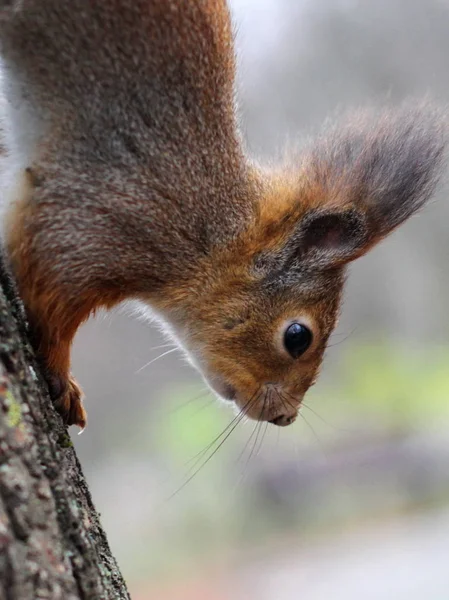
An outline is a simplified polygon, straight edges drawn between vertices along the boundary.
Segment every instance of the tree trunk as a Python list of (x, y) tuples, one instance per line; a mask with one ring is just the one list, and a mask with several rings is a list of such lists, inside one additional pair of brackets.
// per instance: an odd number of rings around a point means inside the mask
[(129, 597), (124, 581), (110, 550), (69, 436), (50, 400), (26, 336), (26, 325), (22, 308), (2, 259), (0, 265), (0, 568), (0, 600), (69, 600), (124, 599)]

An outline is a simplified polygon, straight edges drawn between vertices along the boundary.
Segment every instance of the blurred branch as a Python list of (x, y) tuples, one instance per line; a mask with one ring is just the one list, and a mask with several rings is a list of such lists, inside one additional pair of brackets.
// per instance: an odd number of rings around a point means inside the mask
[(0, 600), (33, 600), (41, 597), (50, 600), (116, 600), (129, 598), (124, 581), (110, 550), (69, 436), (52, 404), (26, 337), (26, 326), (20, 302), (15, 292), (13, 284), (0, 259)]

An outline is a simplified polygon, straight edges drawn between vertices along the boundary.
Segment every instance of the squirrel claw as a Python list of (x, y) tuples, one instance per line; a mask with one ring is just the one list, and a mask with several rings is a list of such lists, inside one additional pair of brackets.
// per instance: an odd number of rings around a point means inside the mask
[(84, 432), (87, 422), (87, 414), (82, 403), (83, 394), (81, 389), (75, 380), (71, 376), (66, 382), (59, 376), (51, 376), (48, 378), (50, 393), (53, 399), (56, 410), (58, 411), (66, 425), (77, 425), (81, 429), (80, 433)]

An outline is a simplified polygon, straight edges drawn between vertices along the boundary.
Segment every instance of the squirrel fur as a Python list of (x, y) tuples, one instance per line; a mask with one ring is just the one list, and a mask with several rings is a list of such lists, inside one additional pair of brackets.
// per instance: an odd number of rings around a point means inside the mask
[[(45, 370), (52, 395), (66, 423), (84, 427), (86, 420), (80, 389), (70, 374), (70, 348), (79, 326), (100, 307), (108, 309), (126, 300), (138, 300), (151, 308), (218, 394), (234, 403), (248, 417), (284, 425), (293, 421), (306, 391), (317, 377), (328, 338), (336, 323), (347, 263), (362, 255), (424, 205), (433, 192), (443, 166), (446, 137), (445, 117), (426, 104), (351, 116), (347, 122), (333, 127), (278, 168), (263, 169), (245, 155), (235, 113), (235, 62), (232, 25), (226, 0), (0, 0), (0, 49), (6, 105), (6, 214), (4, 222), (4, 244), (29, 320), (32, 342)], [(288, 354), (283, 341), (286, 329), (293, 322), (304, 323), (313, 335), (310, 347), (297, 359)]]

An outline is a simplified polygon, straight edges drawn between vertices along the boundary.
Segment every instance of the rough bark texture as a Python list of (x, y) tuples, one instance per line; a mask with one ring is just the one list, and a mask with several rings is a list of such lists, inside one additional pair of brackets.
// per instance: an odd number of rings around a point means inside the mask
[(129, 597), (125, 584), (110, 550), (69, 436), (50, 400), (26, 336), (26, 326), (21, 306), (2, 259), (0, 266), (0, 546), (0, 600), (19, 600), (56, 599), (67, 600), (124, 599)]

